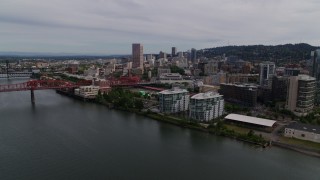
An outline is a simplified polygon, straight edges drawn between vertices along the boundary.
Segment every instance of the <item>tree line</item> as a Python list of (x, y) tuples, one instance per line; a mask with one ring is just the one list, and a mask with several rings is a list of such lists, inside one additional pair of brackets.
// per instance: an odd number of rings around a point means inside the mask
[(310, 59), (311, 52), (320, 47), (313, 46), (303, 43), (298, 44), (290, 44), (271, 46), (260, 45), (238, 46), (227, 46), (211, 48), (204, 49), (197, 51), (197, 57), (204, 57), (211, 58), (224, 55), (228, 57), (229, 56), (236, 56), (243, 60), (252, 61), (259, 60), (263, 61), (276, 60), (280, 60), (287, 61), (285, 60), (296, 61)]

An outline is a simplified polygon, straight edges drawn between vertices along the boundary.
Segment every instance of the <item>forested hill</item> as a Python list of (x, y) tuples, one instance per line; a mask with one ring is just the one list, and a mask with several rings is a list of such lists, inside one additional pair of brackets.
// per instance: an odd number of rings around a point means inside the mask
[(271, 60), (288, 60), (295, 61), (299, 60), (310, 59), (310, 52), (320, 47), (313, 46), (303, 43), (298, 44), (290, 44), (271, 46), (258, 45), (240, 46), (228, 46), (212, 48), (209, 48), (197, 51), (198, 57), (206, 57), (211, 58), (216, 56), (220, 56), (224, 54), (227, 56), (237, 56), (242, 59), (251, 61), (258, 60), (264, 60), (262, 61)]

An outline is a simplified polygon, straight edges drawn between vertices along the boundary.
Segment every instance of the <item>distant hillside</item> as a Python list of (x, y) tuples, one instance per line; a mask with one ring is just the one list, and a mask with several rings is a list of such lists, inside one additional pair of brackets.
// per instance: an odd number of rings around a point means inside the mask
[(265, 61), (268, 60), (290, 60), (295, 61), (307, 59), (310, 59), (310, 52), (320, 47), (313, 46), (303, 43), (299, 44), (290, 44), (271, 46), (258, 45), (242, 46), (228, 46), (212, 48), (209, 48), (197, 51), (198, 57), (206, 57), (211, 58), (216, 56), (220, 56), (224, 54), (227, 56), (237, 56), (242, 59), (250, 61), (261, 60)]

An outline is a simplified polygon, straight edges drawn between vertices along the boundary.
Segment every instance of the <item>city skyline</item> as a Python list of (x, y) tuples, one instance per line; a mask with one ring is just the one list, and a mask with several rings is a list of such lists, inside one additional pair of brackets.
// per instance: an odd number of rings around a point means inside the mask
[(61, 53), (90, 54), (130, 54), (132, 42), (138, 42), (144, 45), (146, 53), (156, 53), (161, 50), (167, 53), (171, 52), (171, 47), (177, 47), (181, 52), (193, 48), (198, 49), (231, 45), (248, 45), (257, 44), (272, 45), (304, 42), (312, 45), (319, 46), (320, 35), (317, 31), (319, 25), (314, 22), (314, 18), (320, 15), (317, 9), (319, 1), (311, 0), (302, 2), (297, 0), (265, 1), (260, 2), (249, 0), (241, 0), (237, 1), (231, 0), (224, 1), (220, 0), (211, 1), (207, 0), (202, 0), (194, 2), (188, 2), (177, 0), (173, 2), (165, 0), (160, 2), (156, 1), (137, 0), (133, 1), (127, 0), (93, 0), (49, 1), (31, 0), (27, 2), (20, 0), (4, 0), (0, 8), (0, 39), (0, 51), (13, 52), (38, 52)]

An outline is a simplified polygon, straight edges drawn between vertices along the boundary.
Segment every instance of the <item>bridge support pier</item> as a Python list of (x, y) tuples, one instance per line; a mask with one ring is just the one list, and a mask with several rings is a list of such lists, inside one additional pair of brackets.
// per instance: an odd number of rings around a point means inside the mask
[(35, 90), (31, 89), (31, 103), (34, 104), (35, 104), (35, 100), (34, 91)]

